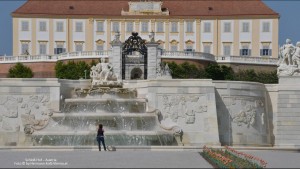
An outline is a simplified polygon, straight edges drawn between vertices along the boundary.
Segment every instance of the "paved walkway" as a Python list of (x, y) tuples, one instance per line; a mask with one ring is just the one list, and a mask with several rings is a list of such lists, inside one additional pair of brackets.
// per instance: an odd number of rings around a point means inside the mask
[[(99, 152), (94, 150), (55, 150), (51, 151), (47, 150), (36, 150), (32, 151), (20, 150), (0, 150), (0, 168), (211, 168), (213, 167), (202, 158), (197, 150), (123, 150), (119, 150), (112, 152), (105, 152), (103, 151)], [(243, 151), (261, 158), (268, 162), (267, 168), (300, 168), (300, 152), (283, 151), (273, 150), (243, 150)]]

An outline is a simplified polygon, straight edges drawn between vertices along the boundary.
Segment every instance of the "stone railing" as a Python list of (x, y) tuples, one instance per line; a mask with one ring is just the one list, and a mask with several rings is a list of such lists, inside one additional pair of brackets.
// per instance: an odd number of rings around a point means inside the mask
[(277, 58), (259, 57), (253, 57), (247, 56), (249, 57), (237, 56), (217, 56), (216, 59), (217, 63), (237, 63), (254, 64), (271, 65), (277, 65), (279, 59)]
[(215, 56), (211, 54), (207, 53), (198, 52), (182, 51), (163, 51), (161, 55), (162, 58), (171, 59), (191, 59), (202, 60), (215, 61)]
[[(212, 54), (199, 52), (181, 51), (161, 51), (161, 58), (166, 59), (184, 59), (203, 60), (215, 62), (220, 63), (233, 63), (252, 64), (271, 65), (275, 65), (279, 62), (277, 58), (257, 57), (253, 57), (247, 56), (249, 57), (235, 56), (220, 56), (216, 57)], [(98, 59), (102, 57), (107, 57), (111, 54), (111, 50), (107, 51), (89, 51), (75, 52), (63, 53), (55, 55), (32, 55), (24, 56), (26, 55), (18, 56), (0, 56), (0, 63), (5, 63), (28, 62), (55, 62), (59, 60), (78, 59), (93, 58)], [(131, 63), (135, 63), (138, 61), (134, 58), (135, 59), (129, 59), (125, 62)], [(138, 62), (143, 63), (143, 59), (139, 59)]]
[(26, 62), (55, 62), (59, 60), (76, 59), (94, 58), (107, 57), (111, 54), (111, 51), (83, 51), (81, 52), (77, 52), (63, 53), (55, 55), (32, 55), (12, 56), (0, 56), (0, 63), (7, 63)]

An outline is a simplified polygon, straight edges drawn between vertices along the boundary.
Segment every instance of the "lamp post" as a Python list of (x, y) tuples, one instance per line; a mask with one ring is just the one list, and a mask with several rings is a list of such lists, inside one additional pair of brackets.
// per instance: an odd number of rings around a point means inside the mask
[(86, 76), (87, 70), (84, 70), (85, 74), (85, 78), (86, 80)]

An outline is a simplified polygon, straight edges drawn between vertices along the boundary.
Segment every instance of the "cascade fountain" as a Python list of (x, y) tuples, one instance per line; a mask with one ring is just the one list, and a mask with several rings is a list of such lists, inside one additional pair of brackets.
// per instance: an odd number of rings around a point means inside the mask
[(111, 63), (105, 63), (104, 57), (101, 62), (91, 68), (91, 74), (92, 82), (90, 88), (74, 88), (74, 94), (71, 98), (67, 98), (62, 101), (61, 111), (53, 113), (46, 127), (42, 130), (31, 133), (31, 137), (33, 146), (75, 146), (96, 145), (96, 133), (99, 122), (104, 125), (106, 140), (107, 145), (145, 146), (150, 145), (176, 145), (181, 144), (180, 138), (182, 135), (182, 130), (174, 123), (162, 120), (160, 112), (156, 109), (150, 110), (147, 105), (147, 99), (143, 98), (137, 98), (137, 90), (130, 88), (122, 88), (122, 81), (114, 74)]

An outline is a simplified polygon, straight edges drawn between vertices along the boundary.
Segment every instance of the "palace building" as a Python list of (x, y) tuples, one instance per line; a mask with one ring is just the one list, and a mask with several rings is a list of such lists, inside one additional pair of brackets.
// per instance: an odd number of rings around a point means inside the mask
[(211, 53), (217, 57), (224, 56), (261, 57), (277, 58), (278, 54), (278, 26), (279, 14), (275, 12), (259, 0), (183, 0), (141, 1), (113, 0), (28, 0), (27, 2), (12, 13), (13, 21), (13, 55), (16, 56), (27, 54), (34, 55), (52, 55), (66, 52), (111, 50), (111, 43), (117, 31), (120, 32), (120, 39), (123, 43), (130, 36), (132, 32), (137, 32), (144, 39), (149, 40), (149, 35), (151, 31), (155, 32), (155, 39), (164, 51), (191, 51), (207, 53)]

